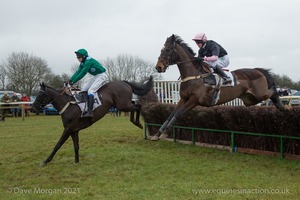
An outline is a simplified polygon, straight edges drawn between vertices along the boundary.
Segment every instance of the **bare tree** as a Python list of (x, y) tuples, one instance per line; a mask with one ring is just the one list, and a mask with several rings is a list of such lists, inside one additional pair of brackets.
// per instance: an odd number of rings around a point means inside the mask
[(6, 69), (4, 65), (0, 65), (0, 88), (1, 86), (2, 90), (5, 90), (6, 82), (6, 73), (7, 75)]
[[(75, 84), (75, 87), (82, 88), (82, 86), (83, 86), (85, 82), (89, 80), (91, 75), (90, 75), (88, 72), (86, 76), (85, 76)], [(78, 63), (74, 64), (71, 66), (71, 71), (72, 75), (67, 78), (69, 79), (65, 79), (68, 81), (75, 72), (77, 71), (80, 64), (79, 63), (77, 64)]]
[(7, 73), (8, 81), (8, 87), (12, 90), (24, 93), (30, 95), (34, 89), (38, 86), (40, 82), (45, 81), (45, 77), (47, 74), (51, 74), (51, 69), (47, 65), (46, 61), (36, 56), (30, 55), (24, 52), (17, 53), (13, 52), (14, 53), (10, 54), (5, 65)]
[(160, 78), (161, 80), (161, 75), (160, 75), (155, 71), (153, 62), (152, 64), (138, 57), (135, 57), (127, 55), (120, 55), (113, 59), (109, 58), (108, 58), (104, 61), (104, 65), (108, 72), (110, 81), (121, 80), (133, 81), (138, 82), (143, 81), (149, 77), (151, 74), (156, 79)]
[(60, 89), (64, 86), (64, 82), (68, 81), (69, 79), (69, 75), (68, 75), (64, 73), (62, 75), (58, 75), (51, 73), (52, 74), (48, 74), (46, 75), (46, 79), (47, 81), (45, 83), (56, 89)]

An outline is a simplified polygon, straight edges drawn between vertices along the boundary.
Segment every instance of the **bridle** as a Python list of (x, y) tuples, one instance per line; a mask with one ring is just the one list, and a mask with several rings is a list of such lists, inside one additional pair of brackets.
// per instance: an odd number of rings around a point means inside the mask
[[(175, 62), (171, 62), (171, 60), (176, 53), (178, 57), (178, 54), (176, 48), (176, 43), (174, 40), (173, 44), (166, 42), (165, 45), (165, 49), (168, 46), (172, 46), (172, 48), (171, 52), (169, 56), (160, 56), (159, 59), (166, 59), (167, 61), (167, 65), (163, 62), (161, 62), (163, 65), (166, 70), (170, 65), (176, 64), (178, 65), (183, 63), (192, 62), (196, 60), (196, 59), (187, 60), (185, 61)], [(210, 75), (212, 73), (207, 73), (203, 74), (194, 76), (190, 76), (183, 79), (182, 80), (181, 82), (185, 82), (190, 80), (199, 79), (199, 78), (202, 79)], [(198, 70), (199, 71), (200, 67)], [(180, 77), (179, 78), (180, 80)]]
[[(67, 92), (68, 89), (71, 89), (68, 87), (64, 87), (63, 91), (60, 93), (58, 97), (52, 99), (54, 100), (51, 100), (51, 99), (47, 93), (46, 93), (45, 89), (40, 89), (39, 93), (43, 93), (40, 95), (46, 96), (41, 98), (43, 98), (43, 100), (47, 97), (50, 101), (47, 103), (45, 104), (50, 104), (51, 104), (56, 101), (57, 101), (59, 97), (63, 95), (63, 94)], [(43, 103), (39, 102), (40, 104), (44, 104), (46, 103), (44, 101)]]
[[(41, 96), (42, 100), (43, 101), (39, 101), (40, 105), (44, 106), (43, 107), (47, 105), (48, 104), (52, 104), (55, 100), (54, 98), (51, 102), (51, 99), (47, 94), (45, 90), (40, 89), (39, 94), (40, 92), (39, 96)], [(48, 98), (49, 102), (45, 102), (45, 98)]]
[(171, 60), (176, 53), (177, 55), (176, 47), (175, 49), (176, 44), (174, 40), (173, 44), (169, 43), (166, 42), (164, 46), (165, 46), (163, 50), (167, 48), (168, 46), (172, 46), (171, 53), (167, 52), (169, 53), (165, 56), (160, 55), (159, 58), (160, 60), (164, 59), (162, 60), (167, 60), (167, 64), (164, 63), (166, 62), (162, 62), (163, 65), (166, 70), (170, 65), (177, 64), (172, 62), (171, 61)]
[[(42, 107), (41, 106), (45, 107), (47, 104), (51, 104), (59, 99), (59, 97), (63, 95), (63, 94), (67, 92), (68, 88), (70, 90), (72, 89), (69, 87), (65, 87), (61, 93), (57, 97), (52, 100), (51, 99), (48, 94), (47, 94), (45, 90), (41, 89), (40, 89), (39, 93), (43, 93), (39, 95), (44, 97), (40, 97), (43, 99), (43, 102), (37, 102), (41, 105), (38, 106)], [(67, 109), (70, 104), (74, 104), (75, 102), (69, 100), (65, 106), (59, 111), (59, 114), (61, 114)], [(49, 100), (49, 102), (45, 103), (45, 98), (48, 98)]]
[(178, 56), (176, 48), (176, 43), (174, 40), (173, 44), (169, 43), (166, 42), (164, 46), (165, 46), (165, 48), (168, 46), (172, 46), (172, 51), (171, 49), (172, 53), (171, 51), (170, 56), (160, 56), (159, 59), (166, 59), (167, 61), (167, 66), (163, 61), (162, 64), (163, 64), (165, 69), (166, 69), (171, 65), (178, 64), (176, 65), (184, 63), (191, 62), (195, 61), (197, 59), (193, 59), (185, 61), (175, 62), (171, 62), (171, 60), (175, 54), (176, 55)]

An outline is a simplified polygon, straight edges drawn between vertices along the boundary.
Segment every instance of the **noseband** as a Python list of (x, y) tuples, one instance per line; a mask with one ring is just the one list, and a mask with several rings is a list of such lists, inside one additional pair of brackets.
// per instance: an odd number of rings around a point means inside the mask
[(196, 60), (196, 59), (187, 60), (187, 61), (176, 62), (172, 62), (171, 60), (174, 55), (177, 54), (177, 51), (175, 47), (176, 47), (176, 43), (174, 40), (173, 44), (169, 43), (165, 43), (165, 46), (168, 46), (166, 45), (171, 46), (172, 44), (172, 51), (170, 55), (171, 56), (160, 56), (159, 59), (163, 58), (167, 60), (168, 65), (166, 66), (164, 62), (161, 63), (163, 64), (165, 68), (167, 68), (171, 65), (176, 64), (178, 65), (179, 64), (190, 62), (192, 62)]
[(165, 43), (165, 49), (167, 45), (168, 46), (172, 46), (172, 50), (171, 50), (172, 52), (166, 56), (160, 56), (159, 59), (165, 59), (167, 60), (167, 64), (166, 66), (164, 62), (161, 63), (163, 64), (165, 68), (167, 68), (171, 65), (176, 64), (176, 63), (171, 62), (171, 60), (175, 53), (177, 53), (176, 48), (175, 49), (176, 44), (174, 40), (173, 44), (169, 43)]

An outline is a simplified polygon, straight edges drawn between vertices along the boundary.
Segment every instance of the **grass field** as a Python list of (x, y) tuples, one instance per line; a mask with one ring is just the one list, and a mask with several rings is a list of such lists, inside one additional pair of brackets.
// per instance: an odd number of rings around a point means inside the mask
[(299, 161), (286, 160), (272, 157), (247, 155), (215, 149), (205, 148), (164, 141), (155, 142), (143, 140), (143, 131), (132, 125), (127, 117), (112, 117), (108, 115), (92, 126), (80, 132), (80, 164), (74, 164), (74, 152), (71, 138), (62, 147), (51, 162), (45, 167), (40, 167), (40, 163), (49, 155), (60, 136), (63, 130), (60, 116), (30, 116), (23, 121), (19, 118), (6, 118), (6, 122), (0, 123), (0, 136), (1, 146), (0, 165), (1, 199), (148, 199), (237, 199), (300, 199), (300, 165)]

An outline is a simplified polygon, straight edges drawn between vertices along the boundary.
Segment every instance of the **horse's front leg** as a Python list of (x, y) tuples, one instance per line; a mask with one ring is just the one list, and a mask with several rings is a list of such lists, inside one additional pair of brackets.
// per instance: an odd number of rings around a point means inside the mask
[(78, 132), (80, 131), (75, 131), (77, 132), (73, 132), (71, 135), (73, 142), (75, 154), (75, 163), (79, 163), (79, 141)]
[(197, 105), (194, 100), (190, 99), (186, 102), (181, 104), (177, 104), (180, 106), (177, 106), (175, 110), (174, 110), (170, 116), (172, 116), (169, 120), (169, 121), (165, 126), (163, 130), (159, 130), (162, 131), (160, 136), (159, 139), (163, 139), (168, 137), (168, 130), (172, 128), (178, 117), (182, 115), (187, 111), (192, 109), (193, 108)]
[[(178, 103), (174, 110), (171, 113), (167, 119), (160, 128), (158, 132), (153, 136), (151, 138), (152, 141), (156, 141), (160, 139), (158, 138), (162, 138), (161, 137), (161, 134), (165, 135), (167, 130), (167, 128), (168, 128), (174, 124), (176, 120), (176, 117), (174, 118), (175, 115), (179, 109), (183, 106), (184, 106), (185, 102), (181, 99)], [(165, 137), (166, 136), (162, 136), (164, 139)]]
[(44, 166), (51, 161), (56, 153), (61, 147), (69, 137), (71, 132), (70, 131), (69, 129), (64, 129), (63, 133), (61, 137), (57, 143), (49, 157), (44, 161), (41, 164), (41, 166)]
[(174, 115), (176, 111), (176, 107), (171, 113), (167, 119), (160, 128), (158, 132), (153, 136), (150, 138), (152, 141), (156, 141), (160, 139), (159, 138), (161, 134), (162, 133), (163, 133), (165, 129)]

